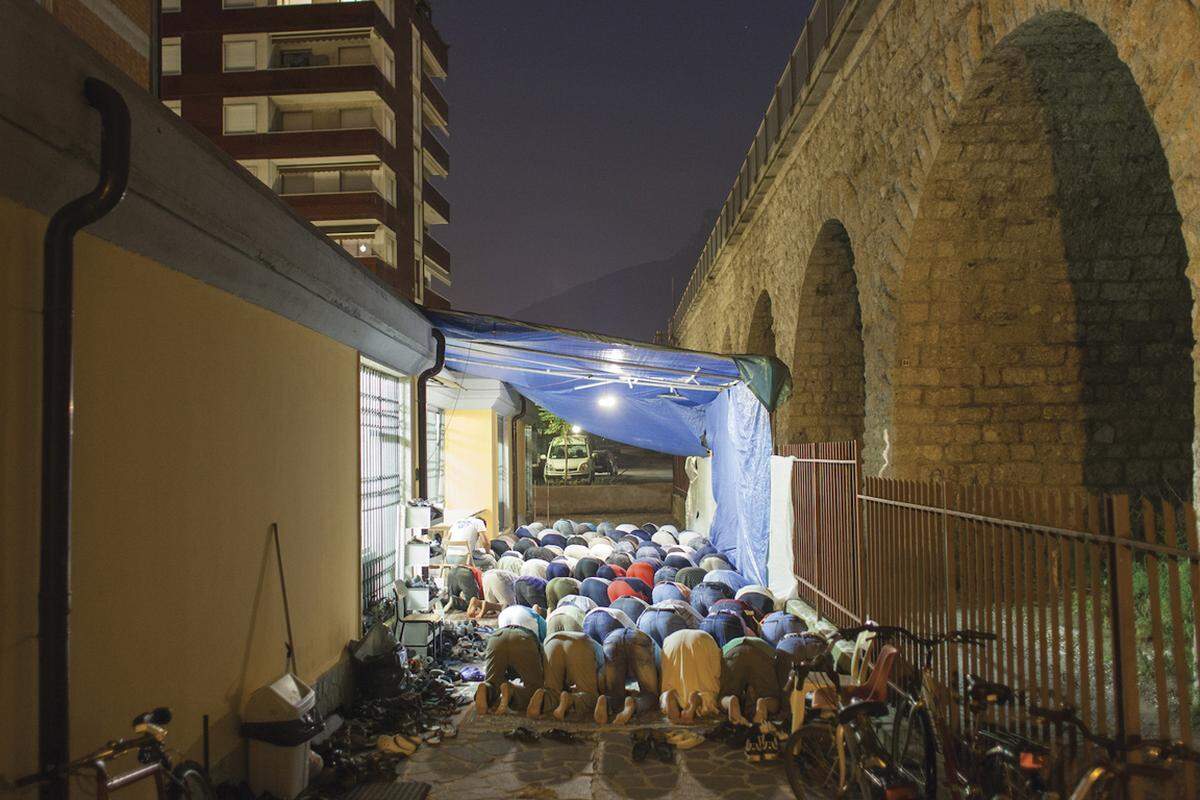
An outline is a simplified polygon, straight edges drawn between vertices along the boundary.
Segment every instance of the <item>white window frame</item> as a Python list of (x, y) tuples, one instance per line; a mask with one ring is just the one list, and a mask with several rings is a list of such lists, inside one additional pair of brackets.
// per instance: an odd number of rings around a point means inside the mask
[[(224, 105), (223, 110), (222, 131), (224, 135), (245, 135), (258, 133), (258, 104), (253, 102), (247, 103), (228, 103)], [(230, 128), (229, 121), (231, 109), (244, 109), (246, 108), (252, 109), (253, 119), (253, 128), (246, 130), (234, 130)]]
[[(171, 37), (162, 39), (160, 56), (161, 74), (166, 75), (178, 75), (182, 73), (182, 62), (181, 37)], [(175, 64), (174, 69), (168, 69), (168, 52), (174, 52), (175, 56), (174, 60)]]
[[(222, 49), (222, 68), (224, 72), (236, 72), (255, 71), (258, 67), (258, 41), (253, 38), (224, 38)], [(230, 66), (230, 48), (245, 47), (247, 44), (250, 48), (250, 60), (248, 66)]]

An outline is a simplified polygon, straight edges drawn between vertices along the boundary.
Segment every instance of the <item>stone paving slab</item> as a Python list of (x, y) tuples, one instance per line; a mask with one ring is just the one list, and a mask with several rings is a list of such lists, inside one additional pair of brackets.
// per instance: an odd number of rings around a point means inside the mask
[[(780, 764), (749, 764), (741, 751), (719, 743), (705, 743), (687, 751), (677, 751), (675, 764), (663, 764), (652, 757), (638, 764), (632, 760), (631, 732), (639, 727), (597, 726), (593, 723), (530, 720), (518, 715), (478, 718), (471, 707), (459, 717), (459, 735), (436, 746), (425, 746), (397, 769), (400, 779), (425, 781), (433, 785), (431, 800), (483, 800), (487, 798), (512, 798), (516, 800), (650, 800), (666, 798), (741, 800), (785, 800), (791, 796)], [(541, 731), (555, 726), (571, 730), (584, 740), (575, 745), (546, 740), (528, 744), (505, 739), (502, 733), (520, 724)], [(671, 727), (663, 722), (654, 727)]]

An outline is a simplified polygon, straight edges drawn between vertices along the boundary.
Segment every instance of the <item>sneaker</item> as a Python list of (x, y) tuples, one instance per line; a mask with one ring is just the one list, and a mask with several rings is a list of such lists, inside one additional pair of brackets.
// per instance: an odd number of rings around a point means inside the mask
[(761, 737), (756, 735), (747, 738), (744, 747), (744, 751), (747, 761), (754, 763), (760, 762), (763, 757), (763, 746), (761, 742)]
[(759, 738), (761, 742), (762, 754), (763, 761), (774, 761), (778, 759), (780, 751), (778, 738), (772, 734), (760, 734)]

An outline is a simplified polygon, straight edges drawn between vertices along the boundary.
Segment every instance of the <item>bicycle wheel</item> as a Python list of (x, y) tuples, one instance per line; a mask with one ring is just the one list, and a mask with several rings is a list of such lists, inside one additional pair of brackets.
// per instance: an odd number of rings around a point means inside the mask
[(192, 761), (185, 761), (177, 765), (172, 771), (172, 779), (168, 784), (168, 800), (216, 800), (216, 794), (203, 769), (200, 765)]
[(932, 720), (925, 708), (912, 704), (906, 704), (897, 709), (893, 720), (892, 743), (892, 761), (898, 771), (917, 786), (918, 796), (931, 800), (935, 800), (938, 786), (937, 781), (936, 750)]
[(839, 781), (839, 759), (835, 727), (824, 720), (813, 720), (805, 723), (787, 739), (782, 756), (789, 784), (797, 800), (826, 800), (838, 797)]

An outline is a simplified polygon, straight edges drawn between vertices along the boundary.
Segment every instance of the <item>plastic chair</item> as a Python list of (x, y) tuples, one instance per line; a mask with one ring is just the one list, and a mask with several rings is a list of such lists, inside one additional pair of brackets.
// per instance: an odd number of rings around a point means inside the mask
[(867, 701), (883, 702), (887, 700), (889, 677), (900, 651), (892, 645), (886, 645), (881, 650), (871, 667), (869, 675), (863, 682), (839, 687), (836, 696), (832, 688), (817, 689), (813, 694), (813, 708), (834, 709), (840, 704)]

